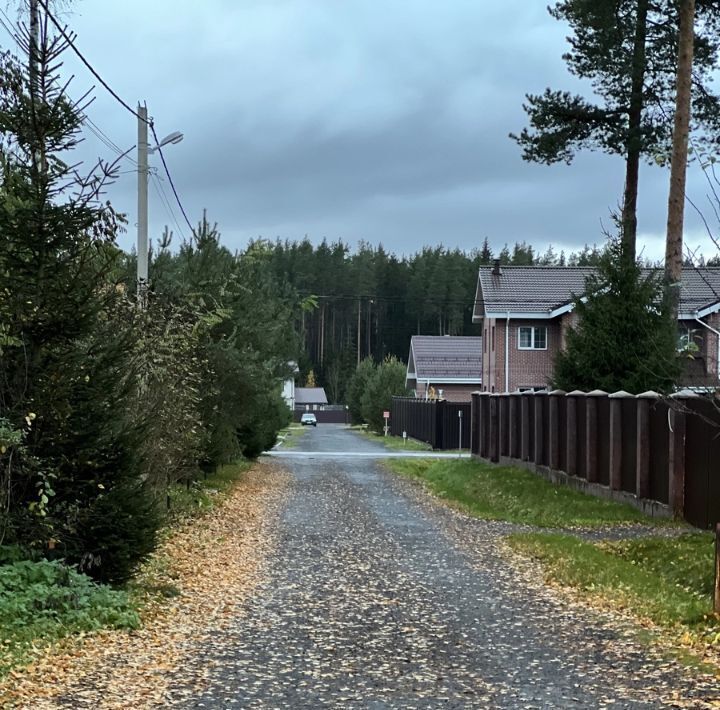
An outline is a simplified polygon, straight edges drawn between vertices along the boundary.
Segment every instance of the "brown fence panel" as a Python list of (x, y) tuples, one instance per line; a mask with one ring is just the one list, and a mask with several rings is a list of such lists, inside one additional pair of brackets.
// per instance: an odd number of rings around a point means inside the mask
[(685, 459), (685, 497), (684, 514), (686, 520), (697, 527), (712, 528), (720, 519), (720, 416), (715, 406), (710, 400), (698, 398), (683, 401), (690, 411), (686, 418)]
[[(471, 403), (464, 403), (441, 401), (437, 404), (441, 427), (438, 427), (435, 448), (443, 450), (457, 449), (461, 443), (463, 448), (469, 448), (470, 444), (471, 418)], [(462, 430), (462, 438), (460, 435)]]
[(637, 484), (636, 480), (637, 472), (637, 400), (633, 398), (623, 398), (621, 402), (622, 420), (621, 443), (621, 490), (631, 493), (635, 493)]
[(649, 416), (650, 442), (649, 450), (650, 458), (650, 497), (654, 500), (669, 504), (669, 446), (668, 405), (659, 399), (651, 403)]
[(586, 396), (576, 398), (577, 402), (576, 413), (577, 413), (576, 422), (577, 452), (577, 471), (576, 475), (581, 478), (587, 478), (586, 461), (587, 444), (586, 437)]
[(510, 397), (507, 395), (502, 395), (499, 399), (500, 432), (499, 451), (500, 456), (510, 456)]
[(534, 443), (536, 454), (535, 459), (535, 463), (545, 466), (549, 465), (549, 398), (547, 393), (539, 393), (534, 396), (535, 400), (534, 412), (535, 416), (534, 427), (534, 432), (535, 438)]
[(480, 397), (478, 393), (472, 393), (471, 398), (471, 455), (479, 455), (479, 422), (480, 418), (479, 405)]
[(564, 396), (558, 396), (558, 423), (559, 467), (561, 471), (567, 472), (567, 398)]
[(348, 424), (350, 420), (348, 411), (344, 409), (335, 409), (321, 410), (323, 409), (313, 410), (297, 409), (293, 411), (293, 418), (294, 422), (299, 422), (303, 414), (307, 413), (311, 413), (315, 415), (316, 419), (319, 424), (325, 423)]
[(490, 450), (489, 442), (490, 440), (490, 393), (485, 393), (480, 396), (480, 402), (481, 420), (480, 424), (481, 428), (480, 455), (484, 458), (489, 458)]
[(420, 400), (412, 398), (393, 397), (391, 407), (390, 432), (396, 436), (402, 436), (405, 431), (407, 436), (428, 443), (435, 449), (437, 424), (436, 407), (437, 402), (433, 400)]
[(597, 404), (597, 430), (596, 434), (597, 440), (597, 482), (609, 487), (610, 479), (610, 402), (608, 396), (595, 397)]

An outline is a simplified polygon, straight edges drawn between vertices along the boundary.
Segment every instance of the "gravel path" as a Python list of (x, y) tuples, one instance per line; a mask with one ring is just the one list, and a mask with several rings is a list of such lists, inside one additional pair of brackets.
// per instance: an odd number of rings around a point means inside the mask
[[(514, 528), (508, 524), (480, 522), (449, 510), (371, 460), (341, 458), (287, 459), (294, 480), (281, 518), (278, 548), (269, 561), (269, 574), (228, 631), (205, 646), (197, 660), (210, 669), (207, 691), (190, 702), (178, 702), (187, 707), (230, 708), (593, 708), (720, 707), (716, 682), (659, 657), (635, 641), (629, 625), (558, 597), (538, 581), (531, 568), (519, 570), (503, 552), (502, 536)], [(308, 432), (299, 447), (318, 451), (371, 450), (379, 446), (343, 429), (325, 425)]]

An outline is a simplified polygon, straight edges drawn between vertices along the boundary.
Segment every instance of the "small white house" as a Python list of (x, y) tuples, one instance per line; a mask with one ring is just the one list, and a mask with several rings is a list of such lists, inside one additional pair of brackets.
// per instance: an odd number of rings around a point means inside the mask
[(293, 376), (284, 381), (283, 386), (282, 395), (284, 400), (291, 411), (294, 410), (296, 401), (295, 382), (294, 375), (299, 372), (296, 362), (290, 362), (289, 365), (291, 368)]

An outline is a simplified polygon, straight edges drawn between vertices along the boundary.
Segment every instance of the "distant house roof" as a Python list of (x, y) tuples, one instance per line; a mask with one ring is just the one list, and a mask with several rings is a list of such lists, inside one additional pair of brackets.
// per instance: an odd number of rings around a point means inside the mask
[(411, 337), (410, 353), (408, 361), (408, 379), (430, 379), (440, 383), (456, 381), (481, 382), (482, 360), (482, 338), (465, 336), (423, 336), (417, 335)]
[(295, 389), (295, 401), (296, 405), (303, 404), (327, 404), (328, 402), (324, 389), (320, 387), (310, 388), (298, 388)]
[[(477, 322), (486, 317), (504, 318), (508, 314), (512, 317), (551, 318), (570, 310), (574, 297), (583, 295), (586, 277), (596, 272), (595, 267), (521, 266), (502, 266), (500, 275), (496, 274), (493, 267), (480, 267), (472, 322)], [(685, 267), (683, 273), (680, 294), (680, 316), (685, 318), (700, 317), (720, 309), (720, 267)]]

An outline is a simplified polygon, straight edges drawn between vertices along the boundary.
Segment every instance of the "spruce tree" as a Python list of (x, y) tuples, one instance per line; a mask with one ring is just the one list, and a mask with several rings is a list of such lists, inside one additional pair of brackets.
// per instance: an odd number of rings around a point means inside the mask
[(554, 386), (569, 391), (577, 389), (585, 391), (599, 389), (609, 392), (624, 390), (636, 395), (649, 390), (670, 392), (681, 370), (677, 352), (677, 325), (671, 318), (665, 302), (662, 273), (642, 269), (636, 261), (631, 261), (623, 254), (624, 244), (615, 237), (609, 243), (601, 259), (596, 273), (587, 279), (584, 294), (577, 294), (574, 304), (574, 311), (578, 319), (577, 327), (568, 330), (566, 347), (556, 358), (553, 379)]
[[(132, 350), (134, 310), (111, 278), (120, 265), (120, 254), (114, 242), (121, 220), (100, 196), (113, 168), (102, 163), (83, 178), (67, 160), (78, 143), (84, 105), (73, 102), (56, 72), (66, 43), (50, 36), (43, 21), (33, 71), (7, 53), (0, 57), (0, 258), (1, 269), (0, 308), (5, 336), (0, 368), (0, 405), (4, 419), (23, 436), (18, 446), (0, 448), (5, 539), (50, 554), (62, 556), (103, 580), (122, 581), (152, 548), (159, 519), (152, 494), (141, 479), (137, 448), (142, 426), (126, 416), (128, 400), (135, 385), (132, 361), (126, 355)], [(27, 31), (19, 30), (28, 54), (31, 40)]]

